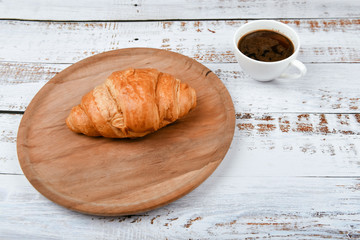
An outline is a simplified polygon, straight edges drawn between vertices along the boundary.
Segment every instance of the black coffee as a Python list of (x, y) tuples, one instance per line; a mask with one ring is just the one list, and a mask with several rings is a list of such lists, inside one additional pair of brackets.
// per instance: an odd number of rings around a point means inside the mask
[(260, 61), (269, 62), (279, 61), (287, 58), (294, 53), (294, 46), (292, 42), (286, 37), (276, 32), (268, 30), (259, 30), (250, 33), (244, 36), (239, 40), (238, 47), (241, 52), (252, 59)]

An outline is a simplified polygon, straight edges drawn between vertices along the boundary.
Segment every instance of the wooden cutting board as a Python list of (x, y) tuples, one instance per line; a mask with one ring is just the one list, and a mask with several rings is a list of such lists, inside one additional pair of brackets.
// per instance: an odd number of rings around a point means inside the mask
[[(218, 166), (227, 152), (233, 137), (235, 122), (233, 103), (227, 90), (215, 74), (198, 62), (180, 54), (164, 50), (145, 48), (128, 48), (102, 53), (88, 58), (72, 65), (55, 76), (39, 91), (28, 107), (23, 117), (18, 131), (17, 148), (19, 161), (25, 175), (33, 186), (47, 198), (67, 208), (88, 214), (105, 215), (123, 215), (143, 212), (169, 203), (183, 196), (201, 184)], [(173, 75), (195, 88), (197, 95), (197, 107), (185, 117), (168, 126), (142, 138), (134, 139), (109, 139), (101, 137), (89, 137), (71, 132), (65, 124), (65, 119), (73, 106), (79, 104), (83, 95), (102, 82), (114, 71), (121, 70), (129, 67), (140, 68), (154, 68)]]

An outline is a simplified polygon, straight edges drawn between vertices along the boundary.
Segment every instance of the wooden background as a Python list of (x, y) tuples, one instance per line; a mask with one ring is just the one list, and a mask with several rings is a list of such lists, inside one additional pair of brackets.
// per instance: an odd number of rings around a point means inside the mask
[[(148, 0), (128, 1), (113, 0), (101, 1), (49, 1), (1, 0), (0, 6), (0, 239), (257, 239), (261, 238), (304, 239), (360, 239), (360, 38), (360, 1), (311, 0), (266, 0), (152, 1)], [(58, 72), (83, 58), (109, 50), (128, 47), (152, 47), (170, 50), (194, 58), (216, 73), (230, 91), (235, 107), (237, 125), (232, 145), (224, 161), (210, 178), (188, 195), (165, 207), (138, 215), (122, 217), (103, 217), (89, 216), (69, 211), (47, 200), (31, 186), (21, 171), (16, 154), (16, 134), (23, 113), (36, 92)], [(303, 78), (295, 81), (256, 82), (242, 72), (232, 52), (232, 34), (243, 24), (254, 19), (273, 19), (282, 21), (292, 27), (299, 33), (302, 45), (298, 58), (306, 64), (309, 73)]]

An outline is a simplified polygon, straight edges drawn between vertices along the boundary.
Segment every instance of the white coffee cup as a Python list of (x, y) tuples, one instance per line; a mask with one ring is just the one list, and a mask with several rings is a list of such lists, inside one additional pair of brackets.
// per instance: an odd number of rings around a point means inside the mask
[[(298, 34), (291, 28), (285, 24), (277, 21), (271, 20), (260, 20), (247, 23), (242, 26), (235, 32), (233, 40), (234, 53), (238, 62), (245, 73), (249, 75), (253, 78), (259, 81), (269, 81), (277, 78), (296, 79), (301, 77), (305, 75), (307, 70), (303, 63), (296, 59), (299, 52), (300, 46), (300, 42)], [(279, 61), (269, 62), (255, 60), (243, 54), (238, 48), (238, 44), (240, 39), (245, 35), (252, 32), (256, 31), (258, 30), (270, 30), (281, 34), (285, 36), (292, 41), (294, 48), (294, 53), (287, 58)], [(298, 73), (284, 73), (290, 65), (298, 69)]]

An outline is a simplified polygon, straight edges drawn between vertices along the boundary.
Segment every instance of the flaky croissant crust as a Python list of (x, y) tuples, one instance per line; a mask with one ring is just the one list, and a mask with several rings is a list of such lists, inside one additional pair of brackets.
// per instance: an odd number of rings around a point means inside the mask
[(90, 136), (101, 136), (113, 138), (141, 137), (157, 130), (177, 120), (185, 115), (196, 106), (196, 94), (194, 89), (169, 74), (162, 73), (155, 69), (136, 69), (130, 68), (125, 70), (114, 72), (108, 77), (104, 83), (96, 87), (84, 96), (80, 104), (72, 108), (70, 113), (66, 120), (66, 124), (72, 131)]

